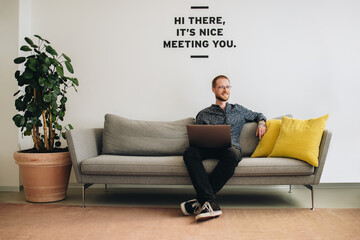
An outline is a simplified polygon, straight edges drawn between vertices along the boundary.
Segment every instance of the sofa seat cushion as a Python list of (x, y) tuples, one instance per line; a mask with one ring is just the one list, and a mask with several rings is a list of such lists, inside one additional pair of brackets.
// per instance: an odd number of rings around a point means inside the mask
[[(103, 175), (148, 176), (187, 176), (188, 173), (182, 156), (134, 156), (112, 155), (100, 155), (96, 157), (84, 160), (81, 164), (81, 170), (83, 174), (96, 175)], [(314, 171), (314, 167), (305, 162), (294, 159), (286, 158), (244, 158), (239, 164), (235, 171), (234, 176), (263, 176), (312, 175)], [(209, 174), (213, 170), (217, 163), (217, 160), (210, 159), (203, 161), (206, 170)]]
[(161, 175), (187, 175), (187, 171), (183, 161), (183, 156), (135, 156), (113, 155), (99, 155), (99, 156), (92, 158), (84, 160), (81, 164), (81, 170), (83, 174), (100, 175), (143, 175), (154, 175), (152, 176)]
[(235, 171), (234, 176), (301, 176), (310, 175), (314, 174), (315, 168), (309, 164), (299, 160), (290, 158), (251, 158), (243, 158), (239, 165)]

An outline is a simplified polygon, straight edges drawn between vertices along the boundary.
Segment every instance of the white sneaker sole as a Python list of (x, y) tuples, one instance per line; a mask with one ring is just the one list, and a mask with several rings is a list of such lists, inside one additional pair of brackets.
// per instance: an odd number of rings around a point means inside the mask
[(217, 217), (221, 215), (222, 213), (222, 211), (220, 210), (217, 211), (204, 213), (202, 214), (198, 214), (195, 218), (195, 220), (200, 221), (208, 220), (208, 219)]

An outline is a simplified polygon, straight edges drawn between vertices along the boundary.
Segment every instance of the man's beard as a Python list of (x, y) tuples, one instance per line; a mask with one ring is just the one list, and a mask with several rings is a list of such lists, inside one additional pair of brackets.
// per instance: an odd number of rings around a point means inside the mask
[(229, 93), (227, 97), (224, 97), (219, 94), (217, 94), (216, 96), (216, 100), (217, 99), (220, 101), (224, 101), (225, 102), (226, 100), (227, 102), (230, 96)]

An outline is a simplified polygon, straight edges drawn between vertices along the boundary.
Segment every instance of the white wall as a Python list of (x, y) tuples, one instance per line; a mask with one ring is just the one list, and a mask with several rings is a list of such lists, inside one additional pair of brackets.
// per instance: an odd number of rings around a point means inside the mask
[(1, 85), (0, 90), (0, 110), (1, 108), (0, 121), (1, 142), (0, 147), (0, 190), (17, 190), (19, 185), (19, 177), (18, 168), (13, 158), (13, 153), (18, 150), (18, 145), (17, 130), (11, 118), (16, 114), (13, 95), (17, 90), (16, 78), (14, 78), (14, 74), (17, 69), (16, 65), (13, 63), (13, 59), (17, 57), (18, 39), (18, 17), (19, 5), (17, 1), (9, 0), (0, 0), (0, 33), (1, 37), (0, 56), (0, 81)]
[[(214, 102), (210, 87), (211, 79), (218, 74), (228, 75), (233, 85), (231, 102), (241, 104), (251, 109), (262, 112), (270, 118), (289, 113), (300, 119), (313, 118), (329, 113), (330, 117), (327, 126), (333, 133), (332, 143), (321, 182), (360, 182), (360, 158), (356, 150), (360, 143), (360, 128), (356, 120), (360, 118), (359, 100), (360, 33), (360, 2), (349, 0), (332, 0), (294, 1), (282, 0), (172, 1), (161, 0), (149, 1), (142, 0), (70, 1), (32, 0), (31, 13), (31, 32), (47, 38), (58, 52), (64, 52), (72, 58), (76, 74), (80, 82), (79, 93), (70, 92), (69, 97), (67, 120), (77, 128), (102, 127), (104, 114), (112, 113), (135, 119), (150, 120), (173, 120), (195, 115), (198, 111)], [(224, 36), (206, 37), (194, 36), (176, 37), (176, 29), (180, 27), (174, 24), (174, 18), (180, 16), (221, 16), (226, 24), (217, 28), (224, 27)], [(163, 40), (180, 40), (183, 39), (211, 40), (216, 39), (234, 40), (236, 48), (220, 49), (212, 47), (205, 49), (163, 49)], [(209, 10), (190, 10), (191, 5), (209, 5)], [(190, 54), (209, 54), (209, 59), (191, 59)], [(185, 24), (185, 28), (210, 27), (206, 25), (197, 26)]]

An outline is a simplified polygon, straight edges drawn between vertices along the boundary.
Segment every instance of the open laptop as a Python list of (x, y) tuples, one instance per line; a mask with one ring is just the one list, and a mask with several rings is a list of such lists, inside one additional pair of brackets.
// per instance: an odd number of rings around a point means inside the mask
[(187, 125), (189, 143), (191, 147), (210, 148), (227, 148), (231, 147), (231, 125)]

